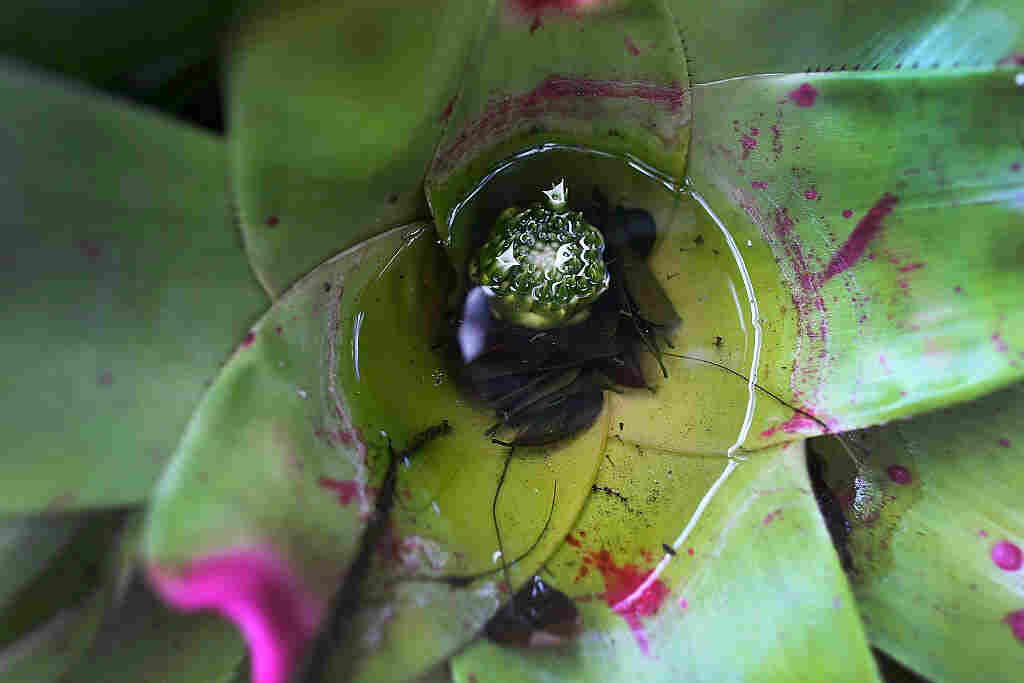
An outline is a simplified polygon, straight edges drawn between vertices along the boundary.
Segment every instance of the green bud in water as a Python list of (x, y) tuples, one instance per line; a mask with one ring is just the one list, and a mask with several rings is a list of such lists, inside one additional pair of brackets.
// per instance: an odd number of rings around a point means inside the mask
[(563, 180), (545, 193), (547, 205), (537, 204), (524, 210), (514, 207), (505, 210), (499, 217), (488, 239), (469, 264), (469, 279), (487, 292), (492, 313), (500, 319), (532, 329), (549, 329), (579, 323), (587, 318), (590, 305), (608, 289), (610, 276), (603, 258), (605, 243), (601, 231), (585, 222), (582, 213), (568, 210), (566, 186)]

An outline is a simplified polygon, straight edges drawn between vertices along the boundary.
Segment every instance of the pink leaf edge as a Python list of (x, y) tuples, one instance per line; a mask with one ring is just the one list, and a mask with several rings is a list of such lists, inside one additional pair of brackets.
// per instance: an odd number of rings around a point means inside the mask
[(326, 600), (315, 596), (301, 584), (295, 574), (274, 550), (266, 548), (245, 548), (231, 550), (199, 559), (183, 570), (169, 570), (154, 566), (149, 569), (149, 582), (166, 603), (182, 611), (212, 610), (233, 622), (241, 632), (250, 650), (253, 683), (286, 683), (299, 665), (326, 612)]

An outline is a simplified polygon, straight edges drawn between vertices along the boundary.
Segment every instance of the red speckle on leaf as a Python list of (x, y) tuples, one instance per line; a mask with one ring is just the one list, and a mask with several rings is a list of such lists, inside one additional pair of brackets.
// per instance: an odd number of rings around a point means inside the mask
[(78, 240), (75, 244), (90, 265), (94, 265), (98, 264), (102, 256), (102, 249), (99, 244), (91, 240)]
[(1003, 66), (1024, 66), (1024, 52), (1014, 52), (998, 61), (996, 65)]
[(273, 215), (268, 217), (265, 221), (265, 225), (269, 227), (276, 227), (279, 223), (279, 216)]
[(750, 155), (751, 151), (757, 146), (757, 141), (755, 138), (748, 135), (742, 135), (740, 141), (742, 148), (742, 154), (741, 159), (747, 159)]
[(814, 105), (818, 94), (818, 90), (808, 83), (805, 83), (787, 94), (789, 100), (799, 107), (810, 107)]
[(827, 280), (854, 265), (864, 253), (867, 245), (882, 227), (882, 220), (891, 213), (892, 209), (900, 200), (895, 196), (886, 192), (858, 223), (849, 237), (832, 259), (823, 273), (823, 279)]
[(781, 131), (777, 124), (773, 124), (769, 127), (772, 132), (772, 150), (776, 160), (778, 161), (783, 151), (783, 146), (781, 140)]
[(805, 191), (804, 195), (805, 199), (810, 200), (820, 199), (817, 189), (813, 187)]
[(283, 331), (282, 327), (279, 326), (275, 328), (275, 332), (277, 335), (281, 335)]
[(581, 547), (581, 542), (570, 534), (566, 535), (566, 542), (570, 545), (577, 548)]
[(337, 495), (339, 503), (343, 505), (349, 505), (353, 500), (362, 499), (368, 495), (366, 494), (375, 495), (377, 490), (373, 487), (367, 486), (354, 480), (338, 480), (326, 477), (321, 477), (318, 481), (318, 485), (323, 488), (334, 491)]
[(767, 183), (763, 181), (753, 181), (751, 184), (752, 189), (767, 189)]
[[(595, 567), (601, 574), (605, 584), (604, 598), (609, 607), (613, 608), (632, 594), (646, 579), (651, 571), (641, 570), (637, 565), (627, 564), (621, 567), (617, 566), (608, 550), (603, 549), (598, 552), (588, 553), (585, 561)], [(646, 633), (643, 627), (642, 618), (656, 614), (669, 592), (668, 588), (660, 579), (655, 581), (635, 600), (616, 611), (628, 624), (642, 652), (649, 655), (649, 644)]]
[(1008, 351), (1008, 346), (1002, 338), (1000, 333), (996, 332), (991, 335), (991, 340), (995, 346), (997, 352), (1004, 353)]
[(849, 209), (842, 211), (842, 216), (845, 218), (849, 218), (853, 216), (853, 211)]
[(998, 442), (1000, 446), (1005, 448), (1009, 448), (1011, 444), (1010, 440), (1004, 438), (999, 440), (999, 442)]
[(587, 534), (586, 533), (586, 532), (581, 530), (577, 532), (580, 537), (585, 538)]
[(912, 477), (909, 471), (904, 467), (897, 465), (891, 465), (886, 470), (890, 480), (897, 484), (902, 485), (908, 484), (912, 481)]
[(624, 44), (627, 51), (631, 56), (640, 56), (640, 50), (631, 39), (629, 36), (624, 36)]
[(979, 536), (984, 538), (988, 537), (988, 533), (984, 530), (979, 530), (978, 533)]
[(777, 519), (781, 519), (783, 514), (782, 509), (776, 509), (776, 510), (768, 514), (764, 517), (762, 523), (767, 526)]
[(252, 345), (255, 339), (255, 335), (253, 332), (249, 332), (243, 340), (241, 344), (241, 348), (247, 348)]
[(1011, 171), (1015, 172), (1019, 172), (1020, 171), (1022, 167), (1020, 162), (1013, 162), (1010, 167)]
[(1021, 550), (1016, 544), (1004, 540), (994, 545), (991, 551), (991, 557), (993, 562), (1000, 568), (1007, 571), (1018, 571), (1024, 564), (1024, 555)]
[(753, 128), (750, 128), (750, 135), (754, 136), (758, 136), (760, 131), (759, 132), (759, 128), (755, 127), (751, 127)]
[(1024, 610), (1018, 610), (1007, 615), (1004, 620), (1010, 627), (1014, 635), (1019, 641), (1024, 642)]
[(899, 272), (908, 272), (919, 269), (924, 267), (925, 263), (917, 263), (905, 265), (899, 268)]
[(694, 550), (691, 546), (690, 548), (688, 548), (687, 552), (689, 556), (693, 556), (694, 554)]
[(456, 95), (448, 102), (441, 115), (439, 121), (442, 123), (448, 120), (451, 115), (456, 101), (458, 96)]

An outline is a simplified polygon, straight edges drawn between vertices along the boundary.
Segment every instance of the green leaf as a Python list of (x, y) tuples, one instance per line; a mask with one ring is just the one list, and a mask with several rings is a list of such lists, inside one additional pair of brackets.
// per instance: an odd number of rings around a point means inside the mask
[[(805, 411), (760, 433), (766, 439), (837, 428), (848, 429), (906, 416), (983, 394), (1023, 376), (1024, 312), (1018, 294), (1024, 287), (1024, 271), (1018, 266), (1024, 243), (1021, 203), (1024, 192), (1024, 157), (1018, 141), (1024, 98), (1012, 70), (940, 71), (925, 73), (849, 74), (741, 78), (697, 88), (697, 124), (689, 169), (694, 185), (733, 234), (752, 268), (766, 330), (760, 383)], [(772, 259), (779, 264), (775, 284), (762, 271)]]
[(24, 636), (21, 640), (0, 649), (0, 675), (6, 683), (44, 683), (57, 680), (76, 663), (97, 632), (109, 600), (108, 592), (102, 588), (97, 590), (84, 603), (63, 609), (44, 624)]
[(254, 268), (265, 287), (275, 298), (291, 283), (331, 255), (393, 227), (428, 215), (422, 191), (422, 179), (441, 133), (484, 12), (471, 0), (434, 5), (402, 0), (371, 4), (278, 2), (249, 16), (232, 46), (228, 61), (230, 133), (235, 186), (247, 248)]
[[(477, 634), (498, 607), (505, 580), (514, 588), (534, 574), (561, 543), (589, 493), (607, 432), (609, 414), (605, 410), (593, 426), (576, 437), (544, 447), (516, 449), (507, 462), (508, 449), (492, 442), (485, 432), (495, 419), (457, 389), (444, 343), (451, 270), (431, 228), (381, 236), (374, 250), (376, 257), (346, 284), (341, 313), (339, 346), (348, 355), (340, 368), (340, 380), (355, 425), (366, 438), (369, 458), (379, 472), (388, 460), (387, 434), (397, 454), (396, 494), (387, 535), (372, 541), (373, 558), (360, 594), (361, 608), (348, 619), (331, 662), (331, 677), (355, 681), (401, 681), (424, 674)], [(407, 450), (415, 435), (446, 420), (452, 430), (413, 450)], [(508, 564), (508, 575), (503, 574), (499, 550)]]
[(62, 518), (39, 518), (11, 519), (0, 522), (0, 567), (4, 568), (0, 575), (0, 611), (5, 608), (9, 599), (44, 570), (72, 537), (81, 525), (81, 520), (75, 517)]
[(814, 71), (857, 71), (951, 67), (988, 67), (1024, 48), (1024, 6), (1015, 0), (910, 0), (896, 3), (871, 1), (854, 4), (837, 0), (794, 3), (789, 0), (726, 0), (712, 5), (684, 0), (670, 0), (695, 81), (703, 83), (741, 75)]
[[(737, 464), (705, 509), (688, 537), (675, 541), (707, 491), (722, 476), (725, 458), (682, 455), (638, 448), (612, 438), (589, 500), (567, 542), (547, 564), (543, 579), (574, 598), (583, 618), (585, 633), (561, 648), (505, 648), (488, 641), (479, 641), (453, 660), (454, 680), (466, 683), (476, 680), (565, 681), (677, 680), (852, 681), (877, 680), (875, 666), (848, 586), (810, 490), (801, 443), (784, 445)], [(639, 587), (665, 552), (662, 544), (673, 544), (675, 555), (638, 601), (618, 612), (611, 610)]]
[(101, 680), (154, 683), (213, 683), (226, 680), (238, 669), (244, 656), (244, 643), (234, 628), (225, 621), (210, 615), (182, 615), (174, 613), (164, 606), (139, 582), (129, 589), (115, 609), (111, 609), (104, 625), (89, 648), (75, 666), (61, 679), (62, 683), (90, 683)]
[[(465, 235), (450, 235), (452, 210), (501, 160), (540, 144), (563, 143), (638, 158), (668, 174), (681, 178), (685, 167), (692, 111), (687, 71), (681, 45), (663, 3), (650, 0), (633, 0), (571, 12), (523, 12), (515, 2), (495, 2), (474, 55), (426, 180), (426, 190), (439, 233), (454, 249), (453, 262), (459, 263)], [(558, 177), (538, 181), (542, 184), (556, 181)]]
[(847, 436), (863, 465), (857, 469), (835, 442), (810, 442), (829, 456), (826, 476), (852, 527), (848, 546), (853, 557), (853, 587), (871, 641), (905, 665), (934, 681), (980, 680), (1015, 681), (1024, 662), (1024, 616), (1014, 632), (1012, 614), (1024, 615), (1020, 585), (1020, 549), (1024, 544), (1024, 522), (1019, 499), (1024, 473), (1020, 458), (1024, 444), (1024, 386), (1019, 384), (971, 403)]
[(61, 550), (44, 571), (38, 574), (4, 605), (0, 618), (0, 678), (6, 681), (31, 683), (55, 680), (73, 665), (92, 640), (110, 603), (112, 585), (109, 559), (110, 549), (114, 547), (123, 514), (119, 512), (104, 512), (81, 518), (80, 531)]
[(0, 466), (0, 514), (23, 514), (145, 501), (207, 380), (266, 300), (251, 275), (231, 225), (225, 188), (223, 148), (217, 139), (90, 93), (6, 66), (0, 68), (0, 106), (4, 123), (0, 152), (5, 171), (0, 193), (5, 208), (0, 219), (7, 246), (0, 271), (0, 307), (4, 329), (0, 366), (5, 385), (2, 425), (6, 452)]
[(219, 36), (227, 26), (236, 4), (235, 0), (189, 0), (174, 2), (150, 2), (143, 5), (96, 0), (69, 3), (62, 0), (14, 0), (5, 4), (5, 10), (0, 20), (0, 53), (21, 58), (43, 68), (51, 69), (99, 87), (124, 88), (143, 88), (154, 86), (166, 80), (179, 70), (215, 52)]

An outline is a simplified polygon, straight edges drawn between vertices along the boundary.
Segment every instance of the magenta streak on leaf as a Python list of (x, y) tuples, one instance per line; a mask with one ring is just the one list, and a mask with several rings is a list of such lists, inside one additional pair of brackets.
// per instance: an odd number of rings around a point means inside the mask
[(787, 98), (799, 107), (810, 107), (814, 105), (819, 92), (809, 83), (805, 83), (787, 94)]
[[(760, 435), (766, 438), (772, 436), (780, 430), (788, 434), (809, 432), (820, 433), (822, 429), (820, 424), (805, 415), (799, 413), (781, 424), (762, 431)], [(833, 419), (828, 419), (824, 421), (828, 427), (828, 431), (834, 431), (838, 426), (838, 422)]]
[(506, 4), (509, 8), (517, 11), (522, 14), (531, 15), (545, 11), (560, 11), (564, 12), (573, 10), (595, 4), (596, 0), (507, 0)]
[(925, 263), (917, 263), (905, 265), (899, 268), (899, 272), (904, 273), (902, 272), (907, 272), (919, 269), (924, 267)]
[(629, 36), (624, 36), (624, 44), (627, 51), (631, 56), (638, 56), (641, 54), (639, 49)]
[[(531, 91), (492, 100), (479, 118), (469, 123), (446, 149), (439, 151), (434, 163), (436, 171), (447, 171), (468, 153), (472, 144), (492, 144), (531, 122), (541, 120), (592, 116), (600, 107), (580, 107), (580, 99), (621, 100), (638, 103), (647, 102), (662, 109), (681, 124), (682, 118), (688, 115), (685, 109), (687, 98), (686, 91), (679, 87), (646, 82), (601, 80), (551, 75)], [(659, 125), (647, 114), (645, 126), (658, 130)], [(667, 145), (672, 141), (665, 134), (660, 136)], [(678, 135), (677, 125), (672, 124), (673, 135)]]
[(148, 579), (156, 591), (168, 603), (181, 611), (213, 610), (235, 623), (249, 646), (253, 683), (286, 683), (299, 665), (326, 612), (326, 600), (315, 596), (305, 588), (276, 552), (268, 548), (248, 548), (233, 550), (200, 559), (182, 571), (151, 566)]
[(900, 485), (904, 485), (908, 484), (912, 481), (912, 477), (909, 471), (904, 467), (897, 465), (891, 465), (886, 470), (889, 477), (893, 482)]
[(811, 187), (813, 188), (808, 189), (804, 194), (805, 199), (810, 200), (820, 199), (820, 196), (815, 187)]
[(1018, 610), (1007, 615), (1004, 620), (1008, 624), (1016, 638), (1020, 641), (1024, 642), (1024, 610)]
[(1001, 336), (1000, 332), (996, 332), (991, 335), (991, 340), (995, 346), (997, 352), (1004, 353), (1008, 351), (1008, 346)]
[(1015, 172), (1019, 172), (1021, 170), (1022, 166), (1020, 162), (1013, 162), (1010, 167), (1011, 171)]
[(863, 254), (867, 245), (882, 227), (882, 220), (891, 213), (892, 209), (900, 200), (895, 196), (886, 192), (858, 223), (847, 240), (836, 253), (824, 271), (822, 278), (824, 282), (854, 265)]
[(1004, 570), (1013, 571), (1019, 570), (1024, 564), (1024, 555), (1021, 550), (1016, 544), (1004, 540), (994, 545), (991, 551), (991, 558), (995, 565)]
[[(604, 598), (609, 607), (614, 607), (631, 595), (648, 577), (650, 570), (641, 570), (636, 564), (627, 564), (621, 567), (617, 566), (608, 550), (603, 549), (597, 552), (588, 552), (584, 558), (584, 563), (595, 566), (601, 574), (605, 584)], [(658, 579), (637, 599), (630, 603), (628, 607), (616, 611), (624, 620), (629, 627), (639, 647), (644, 654), (650, 654), (649, 642), (641, 618), (652, 616), (657, 613), (669, 592), (668, 586)]]
[(767, 183), (763, 181), (753, 181), (751, 184), (752, 189), (767, 189)]
[(249, 332), (246, 336), (241, 343), (241, 348), (247, 348), (252, 345), (255, 339), (255, 335), (253, 332)]
[(849, 209), (847, 209), (842, 212), (842, 216), (845, 218), (849, 218), (853, 215), (853, 211)]
[(275, 215), (270, 215), (265, 221), (266, 226), (271, 227), (276, 227), (279, 223), (279, 217)]
[(1010, 440), (1004, 438), (999, 440), (999, 444), (1000, 446), (1005, 448), (1009, 448), (1011, 444)]

